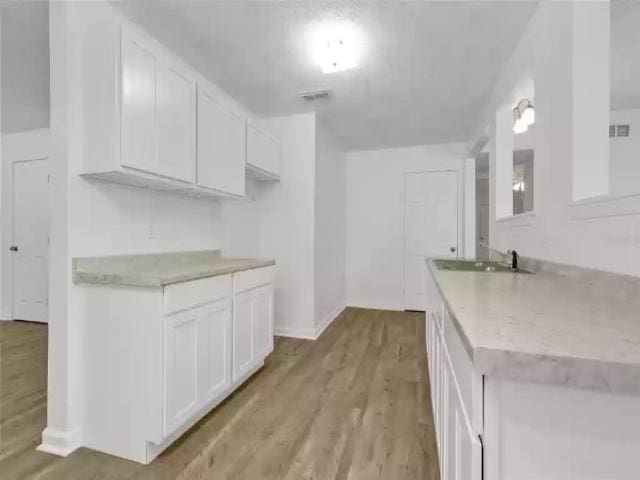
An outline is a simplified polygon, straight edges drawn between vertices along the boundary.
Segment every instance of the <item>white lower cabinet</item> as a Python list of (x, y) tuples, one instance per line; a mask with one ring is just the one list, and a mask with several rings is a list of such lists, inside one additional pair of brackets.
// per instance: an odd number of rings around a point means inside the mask
[[(239, 273), (247, 289), (234, 292), (232, 298), (224, 298), (215, 302), (170, 315), (165, 318), (165, 399), (164, 434), (169, 435), (191, 418), (193, 414), (224, 396), (232, 385), (243, 380), (261, 366), (265, 358), (273, 349), (273, 289), (271, 283), (272, 267), (262, 268)], [(218, 282), (223, 279), (214, 277), (178, 285), (171, 293), (172, 300), (165, 301), (166, 309), (178, 304), (199, 301), (199, 296), (207, 295), (207, 286), (214, 290), (226, 287)]]
[(232, 357), (232, 318), (231, 303), (228, 299), (203, 309), (201, 317), (201, 329), (204, 347), (201, 352), (201, 359), (203, 366), (201, 374), (202, 395), (206, 402), (212, 401), (220, 395), (225, 393), (231, 385)]
[(254, 329), (253, 300), (252, 292), (246, 292), (242, 294), (234, 296), (233, 345), (234, 354), (233, 363), (233, 377), (234, 381), (243, 376), (253, 366), (255, 357), (253, 345)]
[(143, 463), (148, 463), (232, 392), (263, 365), (265, 358), (273, 349), (273, 286), (274, 267), (270, 266), (224, 275), (204, 278), (155, 288), (120, 285), (76, 285), (86, 313), (86, 343), (92, 351), (86, 364), (87, 406), (87, 420), (83, 446)]
[(262, 285), (234, 295), (233, 346), (234, 355), (233, 368), (233, 380), (236, 381), (242, 378), (256, 366), (256, 362), (261, 360), (273, 350), (273, 290), (271, 285)]
[[(517, 480), (562, 479), (599, 480), (606, 479), (629, 480), (638, 478), (638, 453), (640, 449), (640, 403), (635, 395), (576, 388), (555, 384), (535, 383), (482, 372), (466, 352), (455, 324), (436, 286), (429, 285), (426, 337), (430, 387), (441, 480)], [(525, 363), (513, 371), (529, 368)], [(430, 275), (428, 282), (435, 282)]]
[(460, 377), (468, 373), (456, 367), (457, 363), (452, 361), (450, 347), (445, 340), (444, 329), (450, 320), (443, 307), (443, 303), (436, 288), (430, 288), (429, 306), (426, 316), (426, 345), (432, 408), (437, 441), (440, 476), (443, 480), (480, 480), (482, 476), (482, 445), (473, 422), (473, 409), (464, 403), (459, 384)]
[(166, 317), (165, 342), (165, 397), (164, 434), (169, 435), (188, 420), (200, 409), (224, 393), (231, 385), (231, 324), (232, 320), (231, 303), (228, 298), (215, 303)]
[(166, 318), (165, 343), (165, 399), (164, 434), (167, 435), (171, 433), (195, 412), (199, 404), (198, 399), (199, 340), (199, 323), (197, 311), (189, 311)]
[(442, 478), (457, 480), (481, 480), (482, 450), (479, 438), (473, 431), (466, 412), (458, 386), (455, 379), (451, 365), (447, 358), (444, 363), (445, 387), (445, 401), (443, 411), (443, 421), (442, 425), (444, 458), (441, 465)]
[(253, 305), (254, 315), (258, 320), (255, 324), (254, 349), (258, 357), (264, 357), (273, 351), (274, 328), (273, 319), (273, 286), (270, 284), (261, 286), (253, 293)]

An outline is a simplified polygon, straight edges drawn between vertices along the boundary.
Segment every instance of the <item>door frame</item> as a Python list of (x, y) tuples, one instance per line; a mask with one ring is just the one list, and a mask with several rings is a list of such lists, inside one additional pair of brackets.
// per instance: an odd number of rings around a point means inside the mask
[(14, 263), (14, 255), (8, 250), (14, 240), (14, 163), (39, 160), (51, 160), (50, 133), (49, 128), (2, 135), (1, 147), (0, 200), (3, 206), (0, 215), (1, 238), (0, 243), (0, 320), (13, 320), (15, 311), (13, 298), (15, 274)]
[(449, 172), (456, 174), (456, 194), (457, 202), (456, 243), (457, 241), (456, 252), (457, 258), (464, 258), (464, 252), (461, 252), (461, 246), (464, 250), (464, 237), (460, 238), (464, 231), (464, 184), (460, 183), (464, 181), (462, 166), (460, 169), (450, 168), (451, 169), (413, 170), (402, 172), (402, 244), (402, 286), (403, 298), (402, 303), (405, 310), (412, 307), (406, 303), (406, 185), (405, 181), (407, 175), (414, 174), (442, 173)]

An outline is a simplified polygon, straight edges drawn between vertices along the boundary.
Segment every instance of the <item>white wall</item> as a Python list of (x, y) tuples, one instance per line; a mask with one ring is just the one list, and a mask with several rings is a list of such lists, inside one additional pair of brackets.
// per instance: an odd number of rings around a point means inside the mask
[(32, 131), (3, 135), (1, 143), (2, 149), (1, 154), (2, 164), (0, 174), (1, 183), (0, 216), (1, 233), (0, 250), (0, 318), (5, 319), (12, 319), (12, 298), (13, 294), (12, 259), (9, 248), (13, 243), (13, 171), (12, 166), (13, 162), (21, 160), (47, 158), (50, 154), (50, 141), (48, 128)]
[[(624, 211), (614, 208), (605, 201), (574, 205), (572, 192), (574, 162), (580, 161), (573, 150), (574, 134), (583, 145), (579, 152), (589, 151), (590, 142), (595, 142), (593, 152), (600, 152), (603, 134), (597, 138), (591, 135), (580, 134), (583, 122), (578, 122), (574, 131), (574, 82), (585, 81), (583, 77), (574, 75), (572, 31), (574, 5), (563, 2), (542, 2), (498, 81), (494, 90), (479, 118), (470, 146), (490, 127), (490, 246), (503, 252), (512, 247), (523, 255), (547, 260), (622, 273), (640, 275), (640, 197), (625, 200)], [(496, 112), (504, 103), (518, 83), (526, 76), (531, 76), (535, 83), (536, 111), (535, 138), (535, 216), (495, 220), (496, 167), (495, 162)], [(594, 115), (602, 109), (599, 101)], [(607, 86), (601, 95), (609, 95)], [(586, 161), (590, 162), (598, 158), (590, 157)]]
[(255, 256), (276, 259), (277, 275), (275, 287), (275, 325), (277, 334), (315, 339), (345, 306), (344, 266), (345, 262), (345, 219), (344, 215), (345, 173), (344, 157), (329, 131), (311, 113), (286, 117), (261, 119), (263, 126), (278, 135), (282, 142), (281, 182), (247, 182), (247, 199), (222, 201), (223, 252), (227, 255), (240, 256)]
[(221, 225), (221, 208), (219, 203), (88, 180), (79, 176), (89, 140), (83, 128), (85, 111), (82, 107), (79, 44), (80, 38), (69, 35), (83, 19), (78, 3), (52, 2), (50, 8), (51, 84), (51, 203), (49, 377), (47, 429), (43, 433), (43, 447), (57, 453), (67, 453), (81, 442), (84, 409), (83, 382), (85, 375), (83, 358), (88, 354), (82, 341), (85, 315), (76, 286), (72, 282), (71, 259), (80, 256), (220, 248), (224, 235)]
[(70, 252), (72, 257), (117, 254), (127, 254), (185, 250), (199, 250), (221, 247), (223, 236), (220, 203), (113, 184), (87, 181), (77, 175), (82, 171), (78, 168), (71, 171), (70, 180), (71, 195), (74, 200), (70, 207)]
[(346, 154), (346, 296), (347, 305), (400, 310), (404, 309), (403, 279), (404, 251), (403, 224), (404, 195), (403, 178), (405, 172), (413, 172), (435, 170), (459, 170), (459, 246), (463, 243), (464, 176), (463, 171), (464, 144), (445, 144), (370, 151), (350, 152)]
[(611, 190), (612, 195), (628, 195), (640, 193), (640, 109), (627, 109), (611, 111), (610, 116), (610, 120), (611, 124), (630, 124), (630, 137), (622, 137), (610, 138), (609, 143), (609, 147)]
[(222, 213), (221, 217), (222, 239), (221, 247), (224, 255), (231, 257), (257, 257), (262, 256), (260, 249), (261, 239), (260, 197), (262, 190), (262, 183), (246, 178), (246, 198), (238, 199), (226, 199), (220, 203)]
[(0, 2), (1, 18), (1, 81), (2, 101), (1, 112), (3, 133), (13, 133), (49, 127), (49, 58), (48, 1), (34, 1), (32, 2)]
[[(313, 113), (263, 120), (264, 127), (280, 139), (282, 155), (281, 182), (248, 182), (248, 197), (243, 200), (214, 202), (89, 180), (80, 176), (86, 155), (114, 150), (107, 137), (90, 135), (84, 128), (86, 118), (91, 112), (83, 107), (81, 25), (86, 26), (87, 13), (110, 15), (108, 4), (94, 3), (88, 11), (85, 4), (55, 2), (50, 4), (52, 177), (51, 188), (52, 221), (51, 234), (49, 377), (48, 424), (43, 436), (43, 449), (57, 453), (66, 454), (81, 442), (84, 408), (84, 359), (88, 354), (82, 341), (85, 313), (78, 290), (72, 281), (71, 261), (73, 257), (219, 248), (227, 255), (261, 256), (275, 259), (277, 275), (275, 283), (275, 327), (278, 334), (315, 338), (318, 333), (316, 318), (316, 298), (321, 298), (319, 313), (343, 303), (340, 251), (345, 240), (328, 238), (327, 231), (343, 228), (341, 195), (331, 196), (333, 185), (340, 185), (343, 165), (335, 147), (321, 129), (318, 155), (325, 160), (317, 171), (322, 181), (316, 200), (316, 119)], [(318, 258), (322, 259), (335, 254), (331, 264), (323, 264), (318, 276), (323, 286), (321, 294), (316, 296), (316, 201), (324, 203), (319, 209), (318, 230), (322, 232)]]
[(345, 242), (346, 238), (345, 227), (345, 158), (328, 129), (321, 121), (316, 121), (315, 191), (315, 327), (318, 332), (328, 325), (345, 306)]
[(315, 211), (315, 158), (316, 120), (314, 114), (302, 114), (286, 117), (269, 119), (264, 123), (281, 141), (281, 184), (262, 184), (262, 192), (257, 204), (260, 214), (261, 229), (260, 238), (260, 256), (275, 258), (277, 267), (274, 310), (276, 333), (304, 337), (313, 337), (315, 333), (314, 311), (315, 305), (314, 251)]

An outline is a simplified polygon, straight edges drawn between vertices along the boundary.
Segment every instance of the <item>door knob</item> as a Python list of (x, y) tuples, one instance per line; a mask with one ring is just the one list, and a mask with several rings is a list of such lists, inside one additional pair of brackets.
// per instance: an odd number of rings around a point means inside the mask
[(10, 246), (9, 250), (15, 252), (19, 251), (18, 250), (18, 246), (14, 245)]
[(452, 253), (456, 251), (456, 247), (455, 246), (451, 246), (453, 247), (450, 247), (450, 250)]

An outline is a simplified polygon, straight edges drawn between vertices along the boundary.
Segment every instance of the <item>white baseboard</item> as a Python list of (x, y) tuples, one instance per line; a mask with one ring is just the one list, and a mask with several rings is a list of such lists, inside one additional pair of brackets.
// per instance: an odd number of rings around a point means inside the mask
[(278, 336), (304, 339), (315, 340), (315, 331), (310, 329), (298, 329), (286, 326), (283, 327), (275, 326), (274, 331), (275, 336)]
[(374, 301), (364, 300), (350, 300), (345, 303), (348, 307), (368, 309), (382, 310), (399, 311), (404, 311), (406, 307), (402, 304), (386, 303), (382, 303)]
[(45, 428), (42, 433), (42, 443), (37, 448), (37, 450), (48, 453), (64, 457), (67, 456), (81, 446), (79, 436), (76, 432), (66, 432), (53, 430), (49, 428)]
[(346, 307), (345, 305), (341, 305), (325, 317), (319, 325), (314, 329), (300, 329), (284, 326), (275, 326), (275, 335), (279, 336), (312, 340), (317, 340), (327, 327), (343, 312)]

